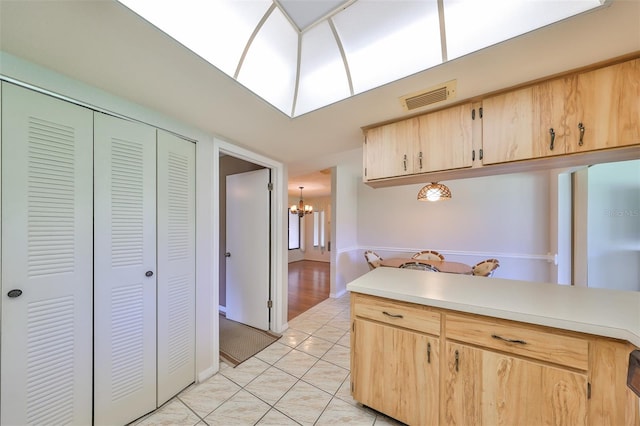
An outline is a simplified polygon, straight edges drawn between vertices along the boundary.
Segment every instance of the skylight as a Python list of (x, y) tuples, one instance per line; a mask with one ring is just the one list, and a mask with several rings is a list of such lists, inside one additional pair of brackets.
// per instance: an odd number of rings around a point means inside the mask
[(295, 117), (437, 65), (600, 6), (607, 0), (277, 0), (118, 0), (129, 8), (290, 117)]

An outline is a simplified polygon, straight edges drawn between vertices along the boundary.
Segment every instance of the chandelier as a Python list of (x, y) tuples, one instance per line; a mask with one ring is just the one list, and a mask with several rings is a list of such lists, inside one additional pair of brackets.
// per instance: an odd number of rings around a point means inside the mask
[(451, 192), (446, 185), (432, 182), (424, 187), (420, 190), (417, 196), (417, 200), (422, 201), (435, 201), (446, 200), (451, 199)]
[(311, 214), (313, 211), (313, 207), (310, 205), (305, 205), (302, 196), (302, 189), (305, 187), (300, 186), (300, 198), (299, 203), (300, 204), (296, 205), (295, 204), (290, 207), (290, 213), (296, 215), (301, 218), (305, 215), (307, 214)]

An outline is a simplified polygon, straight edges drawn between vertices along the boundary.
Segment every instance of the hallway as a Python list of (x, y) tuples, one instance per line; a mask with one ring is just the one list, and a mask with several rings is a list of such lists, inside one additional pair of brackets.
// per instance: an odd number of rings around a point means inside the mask
[(293, 319), (329, 297), (330, 291), (330, 263), (324, 262), (303, 260), (288, 264), (288, 320)]

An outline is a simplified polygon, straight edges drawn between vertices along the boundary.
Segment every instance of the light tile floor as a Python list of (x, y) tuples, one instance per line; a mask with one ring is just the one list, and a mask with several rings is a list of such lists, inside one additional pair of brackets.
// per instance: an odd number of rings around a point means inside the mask
[(136, 422), (136, 426), (157, 425), (334, 425), (356, 425), (361, 426), (401, 425), (394, 420), (361, 405), (351, 398), (349, 390), (349, 338), (350, 316), (349, 294), (337, 299), (327, 299), (289, 322), (289, 328), (279, 340), (235, 368), (221, 361), (220, 371), (205, 382), (191, 386), (156, 411)]

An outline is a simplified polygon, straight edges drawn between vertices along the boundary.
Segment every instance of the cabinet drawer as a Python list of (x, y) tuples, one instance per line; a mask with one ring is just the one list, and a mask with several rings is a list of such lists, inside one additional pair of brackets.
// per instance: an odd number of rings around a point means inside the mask
[(540, 330), (492, 319), (483, 319), (447, 314), (445, 330), (447, 339), (470, 343), (514, 354), (554, 363), (586, 371), (588, 367), (588, 340), (554, 333), (552, 329)]
[(351, 294), (354, 299), (353, 310), (353, 314), (357, 317), (370, 319), (388, 324), (438, 336), (440, 335), (440, 313), (434, 312), (418, 305), (386, 300), (373, 297)]

